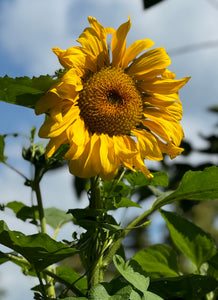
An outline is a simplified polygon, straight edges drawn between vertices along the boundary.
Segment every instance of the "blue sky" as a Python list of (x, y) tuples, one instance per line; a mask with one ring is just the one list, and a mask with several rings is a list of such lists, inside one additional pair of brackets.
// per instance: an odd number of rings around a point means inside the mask
[[(187, 76), (192, 77), (188, 84), (182, 89), (180, 96), (183, 104), (184, 114), (182, 124), (184, 128), (186, 137), (196, 145), (205, 146), (197, 134), (202, 133), (212, 133), (215, 129), (216, 115), (210, 114), (205, 110), (209, 107), (218, 104), (218, 47), (209, 48), (178, 55), (172, 55), (174, 49), (193, 44), (210, 41), (218, 41), (218, 10), (208, 0), (166, 0), (162, 3), (148, 10), (143, 10), (142, 0), (61, 0), (0, 0), (0, 76), (8, 75), (12, 77), (27, 76), (38, 76), (42, 74), (53, 74), (55, 70), (59, 68), (58, 60), (50, 49), (56, 46), (65, 49), (76, 44), (76, 40), (79, 35), (88, 24), (87, 17), (92, 16), (97, 18), (102, 25), (116, 28), (122, 23), (126, 21), (129, 13), (132, 22), (132, 26), (127, 38), (127, 45), (138, 39), (151, 38), (155, 43), (155, 47), (165, 47), (172, 59), (172, 63), (169, 69), (176, 73), (178, 79)], [(33, 110), (0, 102), (0, 133), (19, 132), (27, 134), (33, 125), (39, 128), (43, 121), (43, 117), (35, 115)], [(63, 169), (60, 174), (55, 174), (48, 178), (46, 177), (42, 183), (47, 206), (55, 205), (60, 208), (67, 209), (73, 206), (71, 200), (73, 194), (67, 169)], [(0, 185), (2, 197), (1, 202), (16, 200), (28, 203), (31, 192), (23, 185), (23, 181), (4, 166), (0, 166)], [(29, 299), (33, 296), (26, 286), (32, 285), (29, 279), (21, 276), (17, 267), (7, 264), (0, 268), (0, 282), (7, 288), (12, 285), (15, 279), (17, 283), (16, 292), (12, 289), (6, 296), (5, 300)], [(27, 175), (29, 171), (27, 164), (20, 163), (20, 156), (21, 146), (26, 143), (20, 139), (16, 140), (8, 139), (6, 154), (17, 167), (22, 168)], [(27, 226), (23, 229), (23, 224), (15, 222), (12, 215), (7, 215), (6, 219), (11, 229), (22, 230), (28, 233), (33, 233), (33, 228)], [(85, 205), (74, 201), (74, 207)], [(6, 218), (1, 212), (0, 218)], [(66, 228), (65, 234), (70, 235)]]

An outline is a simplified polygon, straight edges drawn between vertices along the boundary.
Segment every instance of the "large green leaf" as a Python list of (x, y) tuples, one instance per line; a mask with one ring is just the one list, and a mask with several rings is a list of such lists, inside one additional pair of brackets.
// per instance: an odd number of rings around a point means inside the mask
[(43, 76), (43, 75), (39, 77), (35, 77), (31, 78), (27, 77), (11, 78), (7, 76), (3, 77), (0, 77), (0, 100), (8, 103), (20, 105), (31, 108), (34, 108), (36, 103), (44, 94), (56, 81), (51, 76), (47, 75)]
[(185, 173), (179, 186), (176, 190), (170, 193), (164, 194), (157, 198), (157, 199), (153, 204), (153, 208), (157, 209), (167, 204), (180, 200), (184, 199), (189, 200), (203, 200), (218, 199), (218, 167), (214, 166), (205, 169), (204, 171), (189, 171)]
[(20, 254), (24, 257), (39, 270), (41, 270), (48, 266), (52, 264), (60, 261), (75, 254), (78, 251), (74, 248), (71, 248), (67, 245), (61, 242), (58, 242), (49, 237), (47, 234), (41, 233), (30, 235), (25, 235), (18, 231), (10, 231), (4, 221), (0, 221), (0, 244), (10, 248)]
[(131, 260), (125, 263), (125, 262), (121, 256), (117, 255), (115, 255), (113, 259), (114, 264), (117, 269), (122, 276), (137, 289), (143, 293), (144, 294), (145, 294), (149, 285), (149, 279), (136, 261)]
[(205, 232), (199, 227), (193, 223), (182, 217), (177, 215), (174, 213), (161, 210), (161, 214), (165, 220), (168, 228), (170, 232), (170, 235), (174, 243), (182, 253), (186, 255), (196, 266), (198, 269), (205, 262), (209, 260), (216, 252), (216, 248), (213, 240), (209, 234)]
[(149, 178), (145, 177), (143, 173), (139, 171), (140, 172), (131, 172), (125, 175), (125, 177), (130, 184), (134, 187), (140, 187), (149, 185), (156, 186), (162, 186), (167, 187), (169, 183), (167, 174), (164, 172), (157, 172), (153, 173), (154, 177), (153, 178)]
[(132, 289), (133, 288), (129, 285), (118, 280), (107, 283), (98, 284), (92, 287), (88, 298), (90, 300), (98, 300), (102, 299), (107, 300), (129, 300)]
[(142, 250), (138, 252), (137, 252), (135, 256), (133, 256), (132, 260), (136, 261), (147, 274), (152, 277), (160, 277), (164, 276), (169, 277), (174, 277), (179, 275), (178, 267), (177, 262), (177, 254), (171, 247), (164, 245), (159, 244), (155, 245), (149, 246)]
[(160, 278), (151, 280), (151, 282), (149, 286), (149, 290), (159, 295), (165, 299), (179, 299), (195, 300), (200, 299), (208, 293), (214, 290), (218, 286), (218, 282), (214, 278), (207, 276), (189, 274), (189, 275), (180, 276), (173, 278)]

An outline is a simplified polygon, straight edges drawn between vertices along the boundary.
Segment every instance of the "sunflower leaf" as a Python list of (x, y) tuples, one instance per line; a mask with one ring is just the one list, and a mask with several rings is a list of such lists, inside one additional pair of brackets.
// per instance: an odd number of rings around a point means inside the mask
[(78, 251), (73, 248), (71, 248), (67, 245), (61, 242), (57, 242), (48, 236), (47, 234), (41, 233), (30, 235), (25, 235), (18, 231), (13, 231), (9, 230), (5, 222), (0, 220), (0, 244), (10, 248), (20, 254), (24, 257), (40, 271), (41, 270), (50, 265), (73, 255)]
[(144, 294), (145, 294), (149, 285), (149, 279), (141, 268), (137, 261), (131, 260), (125, 263), (125, 262), (121, 256), (117, 255), (115, 255), (113, 259), (114, 264), (115, 266), (119, 272), (127, 281)]
[(149, 178), (145, 177), (143, 173), (139, 171), (140, 172), (131, 172), (125, 175), (125, 177), (132, 187), (141, 187), (149, 185), (154, 186), (160, 186), (167, 187), (169, 183), (167, 174), (164, 172), (157, 172), (153, 173), (154, 177), (153, 178)]
[(209, 200), (218, 198), (218, 167), (214, 166), (207, 168), (202, 171), (189, 171), (185, 173), (179, 186), (175, 191), (164, 193), (159, 197), (157, 199), (153, 204), (153, 208), (157, 209), (165, 205), (176, 201), (185, 199), (188, 200)]
[(31, 108), (34, 108), (36, 103), (44, 94), (56, 81), (51, 76), (47, 75), (43, 75), (39, 77), (28, 78), (30, 77), (23, 77), (11, 78), (7, 76), (3, 77), (0, 77), (0, 100), (9, 103), (23, 106)]
[(92, 300), (102, 299), (109, 300), (128, 300), (130, 299), (130, 295), (132, 291), (132, 287), (131, 286), (118, 280), (114, 281), (109, 282), (111, 283), (106, 283), (98, 284), (92, 287), (90, 291), (89, 298), (87, 299)]
[(199, 227), (193, 223), (178, 215), (174, 213), (161, 210), (161, 214), (165, 221), (169, 230), (172, 239), (174, 243), (180, 251), (190, 259), (196, 266), (199, 269), (202, 264), (210, 259), (216, 252), (216, 248), (214, 242), (212, 238), (209, 234), (205, 232)]
[(161, 276), (173, 277), (178, 276), (178, 272), (177, 255), (175, 251), (170, 247), (165, 245), (158, 244), (156, 245), (149, 246), (144, 249), (137, 252), (135, 256), (131, 259), (139, 263), (141, 267), (149, 276), (156, 277), (163, 277)]

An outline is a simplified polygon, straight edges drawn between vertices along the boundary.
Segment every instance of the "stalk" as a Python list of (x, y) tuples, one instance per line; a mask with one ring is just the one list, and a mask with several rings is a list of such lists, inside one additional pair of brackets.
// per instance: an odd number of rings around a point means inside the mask
[[(37, 174), (37, 170), (36, 169), (35, 174), (34, 184), (33, 188), (36, 194), (37, 201), (39, 214), (40, 224), (41, 232), (43, 233), (47, 233), (46, 226), (46, 220), (45, 218), (43, 204), (42, 199), (39, 182)], [(46, 274), (45, 277), (46, 284), (48, 285), (47, 292), (47, 296), (51, 298), (56, 298), (56, 295), (54, 286), (53, 282), (53, 278), (52, 278)], [(50, 272), (52, 272), (52, 268), (51, 267), (47, 267), (46, 270)]]
[(108, 267), (117, 251), (120, 248), (122, 241), (129, 232), (147, 217), (156, 210), (152, 206), (150, 209), (146, 211), (131, 222), (124, 230), (120, 237), (112, 246), (108, 253), (103, 262), (103, 265), (105, 269)]
[[(89, 289), (93, 286), (97, 284), (102, 281), (103, 277), (102, 268), (102, 264), (101, 243), (101, 237), (98, 228), (96, 228), (96, 230), (93, 236), (93, 247), (94, 248), (90, 249), (92, 253), (87, 253), (88, 258), (89, 270), (87, 270), (87, 275), (88, 287)], [(100, 180), (99, 176), (98, 176), (91, 178), (90, 198), (89, 199), (90, 202), (89, 207), (91, 209), (101, 209), (102, 205), (100, 193)]]

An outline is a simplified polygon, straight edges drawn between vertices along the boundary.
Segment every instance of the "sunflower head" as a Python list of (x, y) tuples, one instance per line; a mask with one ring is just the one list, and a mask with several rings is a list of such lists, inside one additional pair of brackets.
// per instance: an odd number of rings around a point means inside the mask
[[(52, 50), (58, 57), (60, 62), (66, 71), (56, 84), (42, 97), (36, 105), (35, 112), (39, 114), (47, 112), (49, 117), (39, 130), (39, 137), (50, 138), (45, 155), (50, 157), (61, 144), (67, 143), (71, 146), (65, 156), (69, 161), (69, 168), (71, 173), (77, 176), (85, 178), (100, 175), (102, 179), (109, 180), (115, 176), (120, 166), (126, 167), (134, 171), (139, 169), (148, 177), (152, 176), (144, 164), (144, 159), (161, 160), (163, 152), (174, 158), (184, 150), (179, 147), (184, 134), (179, 122), (182, 117), (182, 106), (178, 94), (179, 90), (190, 78), (175, 80), (175, 74), (166, 69), (170, 65), (170, 60), (164, 48), (149, 50), (154, 44), (151, 40), (138, 40), (126, 49), (126, 37), (131, 25), (130, 19), (116, 30), (102, 26), (95, 18), (88, 17), (91, 27), (85, 28), (78, 40), (81, 46), (72, 47), (66, 50), (62, 50), (56, 47)], [(112, 34), (111, 44), (112, 60), (110, 58), (107, 43), (107, 34)]]

